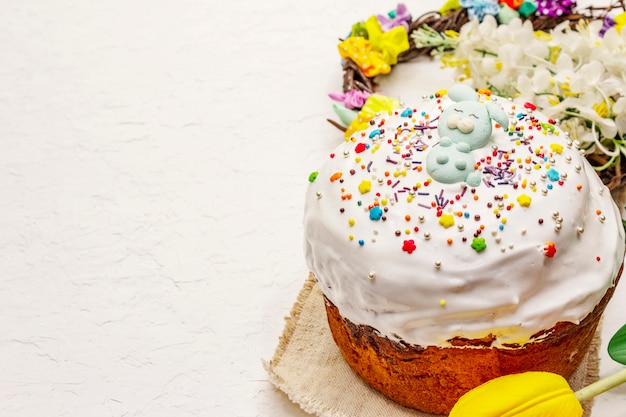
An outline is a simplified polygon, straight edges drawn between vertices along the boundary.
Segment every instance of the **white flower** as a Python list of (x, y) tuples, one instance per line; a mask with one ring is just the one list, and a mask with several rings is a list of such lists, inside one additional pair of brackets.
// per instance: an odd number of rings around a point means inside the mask
[(619, 34), (614, 27), (606, 32), (604, 37), (598, 42), (599, 47), (594, 50), (593, 59), (598, 60), (603, 63), (608, 73), (619, 78), (624, 79), (624, 71), (626, 67), (626, 31), (622, 30)]
[(615, 103), (612, 108), (613, 113), (615, 114), (615, 121), (616, 127), (620, 135), (623, 136), (626, 132), (626, 98), (620, 97)]
[[(590, 121), (599, 128), (601, 133), (603, 137), (608, 138), (614, 138), (617, 133), (617, 129), (614, 119), (606, 118), (599, 116), (597, 112), (591, 108), (586, 107), (582, 107), (577, 109), (581, 117)], [(595, 142), (598, 142), (597, 137)], [(605, 153), (610, 154), (610, 153), (605, 151)]]
[(489, 15), (480, 22), (475, 19), (464, 25), (460, 31), (454, 55), (448, 62), (457, 67), (457, 76), (476, 88), (488, 88), (498, 95), (521, 97), (536, 104), (548, 117), (561, 120), (563, 129), (574, 139), (579, 140), (589, 152), (601, 152), (613, 158), (622, 151), (626, 156), (626, 143), (622, 145), (621, 138), (626, 132), (626, 29), (619, 33), (614, 29), (608, 30), (603, 38), (598, 35), (603, 22), (579, 23), (576, 30), (571, 29), (568, 22), (564, 22), (548, 33), (535, 32), (530, 21), (512, 20), (508, 25), (498, 25), (494, 17)]
[(594, 96), (600, 94), (602, 98), (607, 98), (619, 92), (623, 84), (620, 80), (613, 77), (607, 77), (604, 66), (599, 61), (592, 61), (582, 65), (579, 70), (574, 73), (570, 82), (570, 88), (573, 93), (592, 95)]
[(561, 127), (564, 131), (568, 132), (569, 136), (572, 140), (577, 140), (585, 146), (585, 145), (590, 143), (594, 143), (594, 136), (590, 129), (586, 127), (585, 121), (580, 118), (576, 117), (572, 117), (561, 122)]
[(553, 91), (552, 90), (552, 76), (549, 70), (544, 67), (539, 67), (533, 72), (525, 72), (520, 74), (517, 78), (517, 88), (520, 95), (531, 100), (535, 99), (535, 95)]

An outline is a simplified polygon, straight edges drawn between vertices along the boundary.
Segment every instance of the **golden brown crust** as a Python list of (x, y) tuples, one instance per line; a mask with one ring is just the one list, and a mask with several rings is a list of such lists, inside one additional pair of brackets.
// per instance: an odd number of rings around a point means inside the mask
[(540, 340), (515, 348), (500, 348), (488, 347), (490, 336), (474, 340), (454, 338), (463, 345), (443, 348), (434, 346), (423, 347), (392, 340), (379, 334), (374, 328), (364, 325), (357, 325), (342, 317), (338, 310), (329, 300), (325, 299), (327, 315), (332, 334), (345, 359), (352, 369), (374, 388), (398, 403), (433, 414), (447, 414), (462, 394), (489, 380), (503, 375), (528, 371), (546, 371), (556, 373), (568, 378), (580, 364), (590, 346), (602, 313), (615, 290), (612, 286), (595, 309), (580, 324), (560, 323), (540, 335)]

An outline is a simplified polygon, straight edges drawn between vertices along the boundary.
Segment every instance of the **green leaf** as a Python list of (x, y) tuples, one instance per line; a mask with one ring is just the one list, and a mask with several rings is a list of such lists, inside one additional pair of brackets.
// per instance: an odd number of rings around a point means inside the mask
[(621, 364), (626, 365), (626, 325), (623, 325), (618, 331), (611, 339), (608, 345), (608, 352), (610, 357), (617, 362)]

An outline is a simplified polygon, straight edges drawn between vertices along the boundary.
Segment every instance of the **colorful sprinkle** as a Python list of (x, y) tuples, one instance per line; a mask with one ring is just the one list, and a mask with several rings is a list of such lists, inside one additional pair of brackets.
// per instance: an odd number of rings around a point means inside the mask
[(361, 194), (365, 194), (369, 192), (371, 189), (371, 181), (367, 180), (362, 180), (358, 187), (358, 189)]
[(410, 239), (411, 240), (405, 240), (403, 243), (403, 245), (402, 250), (410, 254), (416, 249), (416, 246), (414, 240)]
[(550, 144), (550, 149), (554, 152), (558, 154), (561, 154), (563, 149), (563, 146), (559, 144), (555, 143), (551, 143), (553, 144)]
[(525, 194), (522, 194), (517, 197), (517, 199), (518, 203), (522, 206), (525, 207), (529, 207), (531, 203), (532, 199), (531, 197)]
[(334, 182), (341, 178), (342, 176), (342, 172), (336, 172), (330, 177), (330, 181), (333, 182)]
[(560, 178), (560, 173), (552, 168), (548, 170), (546, 174), (548, 178), (552, 181), (558, 181)]
[(555, 244), (552, 242), (547, 242), (544, 246), (543, 251), (544, 249), (544, 255), (549, 258), (551, 258), (555, 256), (556, 250)]
[(379, 206), (375, 206), (370, 209), (369, 216), (370, 219), (375, 221), (379, 221), (383, 215), (383, 211)]
[(409, 108), (406, 108), (401, 114), (402, 117), (412, 117), (413, 115), (413, 109)]
[[(372, 131), (371, 131), (369, 135), (369, 138), (372, 139), (376, 137), (376, 136), (380, 136), (382, 132), (381, 131), (380, 129), (376, 129)], [(366, 149), (362, 149), (361, 152), (365, 150)], [(359, 152), (358, 150), (356, 151)], [(356, 147), (358, 148), (358, 146)]]
[(481, 237), (475, 237), (472, 242), (471, 244), (471, 248), (472, 248), (478, 253), (479, 253), (484, 250), (487, 246), (485, 242), (485, 239)]
[(454, 225), (454, 215), (450, 214), (442, 214), (440, 218), (439, 219), (439, 224), (443, 226), (444, 228), (448, 228)]

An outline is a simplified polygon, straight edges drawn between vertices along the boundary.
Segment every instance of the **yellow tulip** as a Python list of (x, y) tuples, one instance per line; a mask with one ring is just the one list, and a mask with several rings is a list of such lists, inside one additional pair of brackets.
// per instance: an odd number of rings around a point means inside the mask
[[(462, 396), (457, 402), (448, 417), (580, 417), (584, 414), (581, 403), (626, 382), (626, 367), (620, 371), (599, 380), (575, 392), (572, 391), (568, 383), (562, 376), (547, 372), (528, 372), (509, 375), (493, 379), (473, 389)], [(609, 343), (609, 353), (611, 357), (621, 363), (626, 365), (626, 355), (622, 355), (626, 349), (626, 326), (623, 326)]]
[(470, 391), (461, 397), (452, 410), (449, 417), (581, 417), (583, 413), (582, 406), (566, 380), (559, 375), (547, 372), (527, 372), (525, 373), (509, 375), (491, 380)]

